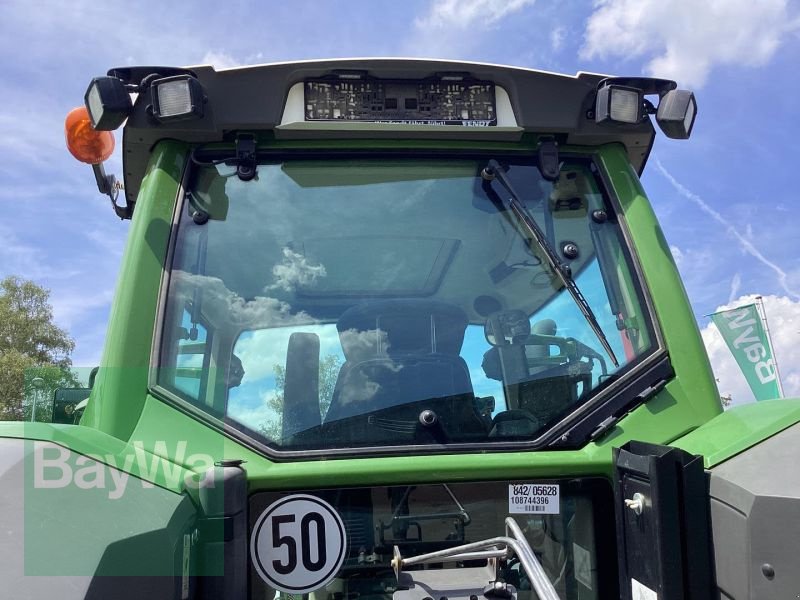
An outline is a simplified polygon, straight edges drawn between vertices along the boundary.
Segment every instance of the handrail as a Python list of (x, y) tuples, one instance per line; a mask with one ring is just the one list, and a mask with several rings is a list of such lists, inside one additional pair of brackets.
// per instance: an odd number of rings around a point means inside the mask
[(540, 600), (561, 600), (515, 520), (511, 516), (505, 519), (506, 535), (461, 545), (446, 549), (407, 558), (401, 557), (398, 546), (395, 546), (392, 566), (398, 579), (403, 568), (415, 565), (487, 558), (508, 558), (513, 555), (517, 556), (532, 585)]

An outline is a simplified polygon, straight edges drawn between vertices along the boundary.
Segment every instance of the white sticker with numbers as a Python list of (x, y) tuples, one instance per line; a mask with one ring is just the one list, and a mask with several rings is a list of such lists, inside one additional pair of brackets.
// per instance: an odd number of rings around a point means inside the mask
[(536, 483), (509, 484), (509, 514), (560, 514), (560, 490), (558, 484)]

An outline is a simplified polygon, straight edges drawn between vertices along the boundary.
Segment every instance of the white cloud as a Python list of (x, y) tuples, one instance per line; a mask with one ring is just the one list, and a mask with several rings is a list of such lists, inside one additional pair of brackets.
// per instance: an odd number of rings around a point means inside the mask
[(0, 276), (15, 275), (39, 282), (43, 280), (60, 281), (73, 279), (82, 272), (78, 268), (54, 267), (48, 259), (47, 250), (48, 249), (22, 241), (12, 228), (0, 223), (0, 272)]
[(680, 268), (685, 260), (685, 256), (683, 251), (679, 247), (674, 245), (670, 245), (670, 251), (675, 261), (676, 265)]
[(564, 27), (557, 27), (552, 30), (550, 35), (551, 49), (555, 52), (559, 51), (563, 47), (564, 40), (566, 33)]
[[(773, 351), (778, 363), (786, 398), (800, 396), (800, 346), (797, 342), (800, 331), (800, 301), (794, 301), (786, 296), (762, 296), (773, 343)], [(754, 398), (741, 371), (715, 325), (710, 323), (700, 330), (722, 395), (731, 395), (734, 405), (751, 402)], [(717, 308), (715, 312), (729, 309), (755, 302), (755, 295), (745, 295)]]
[(450, 30), (455, 28), (466, 29), (477, 25), (486, 26), (492, 25), (509, 15), (534, 4), (535, 0), (435, 0), (425, 16), (415, 19), (415, 26), (420, 29), (435, 29)]
[(738, 294), (741, 287), (741, 276), (737, 271), (732, 278), (730, 292), (728, 302), (730, 303), (734, 301)]
[(405, 45), (404, 54), (408, 56), (422, 56), (444, 58), (463, 58), (473, 49), (480, 46), (484, 34), (496, 27), (499, 22), (534, 4), (535, 0), (433, 0), (425, 14), (414, 19), (414, 32)]
[(786, 0), (709, 0), (702, 2), (689, 2), (685, 0), (599, 0), (587, 23), (581, 58), (643, 58), (647, 60), (644, 70), (653, 75), (675, 79), (685, 86), (702, 86), (713, 68), (722, 65), (757, 67), (765, 64), (771, 59), (788, 33), (798, 28), (800, 21), (789, 14)]
[(257, 327), (265, 325), (275, 327), (283, 327), (308, 323), (316, 323), (315, 319), (303, 312), (293, 313), (289, 304), (275, 298), (258, 296), (250, 300), (245, 299), (227, 288), (221, 279), (214, 277), (194, 274), (179, 270), (173, 272), (170, 293), (173, 302), (184, 302), (191, 301), (196, 291), (201, 292), (204, 310), (213, 315), (219, 321), (226, 319), (232, 324), (248, 327)]
[(692, 245), (694, 240), (686, 240), (684, 246), (671, 245), (670, 250), (690, 299), (695, 307), (701, 307), (703, 311), (719, 303), (722, 299), (720, 291), (730, 284), (724, 269), (726, 262), (726, 256), (721, 254), (712, 245)]
[(75, 334), (76, 347), (71, 357), (73, 366), (80, 369), (90, 369), (100, 364), (103, 345), (106, 337), (107, 327), (106, 319), (96, 321), (93, 325), (84, 326), (77, 330), (74, 329), (70, 332)]
[(303, 255), (293, 251), (287, 247), (282, 248), (283, 258), (281, 263), (274, 266), (272, 272), (275, 282), (264, 289), (268, 290), (281, 289), (288, 292), (294, 291), (297, 287), (306, 288), (313, 287), (318, 278), (327, 276), (326, 270), (323, 264), (313, 264)]
[(655, 165), (658, 171), (669, 181), (679, 194), (692, 202), (708, 215), (725, 228), (727, 233), (735, 239), (742, 251), (748, 254), (775, 273), (779, 284), (788, 295), (796, 300), (800, 300), (800, 293), (790, 287), (788, 274), (777, 264), (769, 260), (757, 246), (745, 234), (741, 233), (737, 227), (699, 196), (689, 190), (674, 178), (665, 168), (659, 160), (655, 158)]
[(106, 256), (110, 256), (117, 260), (122, 257), (125, 243), (125, 237), (116, 230), (108, 230), (100, 228), (86, 231), (86, 237), (93, 242), (102, 252)]
[(203, 57), (202, 64), (209, 64), (214, 66), (216, 70), (230, 68), (239, 66), (243, 63), (224, 51), (207, 51)]
[[(64, 121), (68, 112), (63, 110), (55, 103), (46, 99), (32, 97), (32, 93), (19, 92), (10, 89), (8, 85), (1, 85), (8, 104), (17, 106), (21, 105), (35, 108), (23, 116), (17, 111), (12, 111), (8, 105), (0, 111), (0, 128), (3, 132), (4, 148), (12, 148), (15, 156), (29, 164), (43, 167), (49, 164), (52, 156), (67, 153), (64, 138)], [(78, 106), (80, 100), (73, 103)]]
[(51, 296), (51, 304), (53, 308), (53, 314), (56, 322), (70, 330), (77, 322), (96, 309), (105, 307), (110, 305), (114, 294), (114, 289), (94, 289), (89, 286), (85, 288), (71, 289), (63, 289)]
[[(208, 20), (190, 25), (188, 19), (176, 28), (176, 22), (155, 16), (153, 10), (137, 10), (121, 0), (108, 0), (104, 2), (77, 0), (71, 3), (47, 2), (47, 8), (31, 8), (39, 5), (19, 0), (4, 0), (1, 6), (5, 35), (0, 38), (0, 50), (15, 50), (10, 46), (20, 39), (18, 32), (24, 32), (25, 38), (40, 41), (26, 47), (25, 58), (28, 64), (35, 62), (52, 65), (60, 48), (69, 47), (72, 60), (70, 66), (93, 63), (96, 57), (106, 57), (114, 62), (103, 68), (125, 64), (160, 64), (173, 65), (198, 64), (204, 54), (221, 58), (228, 56), (225, 52), (208, 52), (204, 50), (213, 44), (213, 36), (219, 34), (219, 24)], [(124, 34), (111, 36), (103, 27), (86, 27), (87, 23), (119, 23), (120, 15), (124, 15)], [(103, 74), (99, 72), (88, 76)]]

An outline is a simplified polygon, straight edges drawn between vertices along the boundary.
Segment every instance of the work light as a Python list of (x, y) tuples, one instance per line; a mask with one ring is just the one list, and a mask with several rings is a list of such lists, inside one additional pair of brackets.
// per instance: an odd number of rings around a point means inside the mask
[(84, 99), (94, 129), (100, 131), (112, 131), (118, 128), (130, 114), (132, 106), (130, 95), (122, 81), (116, 77), (102, 76), (92, 80), (86, 92)]
[(664, 133), (669, 137), (675, 139), (689, 139), (697, 111), (696, 101), (693, 93), (686, 90), (671, 90), (662, 97), (658, 106), (656, 117), (657, 122)]
[(155, 118), (162, 122), (199, 118), (203, 116), (204, 95), (202, 87), (198, 80), (190, 75), (177, 75), (156, 80), (152, 82), (151, 87), (152, 111)]
[(640, 122), (643, 117), (643, 94), (641, 89), (619, 85), (609, 84), (600, 88), (597, 93), (595, 119), (596, 123), (613, 122), (618, 122), (635, 124)]

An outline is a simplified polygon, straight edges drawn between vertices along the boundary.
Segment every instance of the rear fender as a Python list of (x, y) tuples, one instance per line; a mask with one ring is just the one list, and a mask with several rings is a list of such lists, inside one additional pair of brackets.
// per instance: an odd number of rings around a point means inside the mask
[(0, 439), (0, 561), (0, 575), (5, 589), (14, 590), (15, 597), (72, 599), (135, 598), (181, 599), (190, 597), (191, 574), (197, 541), (197, 509), (189, 495), (164, 488), (51, 441), (6, 437)]

